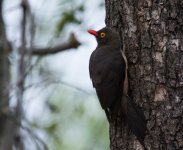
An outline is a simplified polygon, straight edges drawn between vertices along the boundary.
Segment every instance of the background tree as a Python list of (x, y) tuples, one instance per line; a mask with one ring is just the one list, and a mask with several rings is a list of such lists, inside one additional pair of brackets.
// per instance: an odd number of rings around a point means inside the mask
[[(54, 54), (78, 47), (80, 43), (75, 33), (68, 34), (66, 30), (71, 23), (75, 30), (76, 31), (77, 26), (85, 27), (82, 23), (82, 14), (85, 10), (85, 4), (81, 2), (70, 0), (58, 0), (57, 6), (54, 10), (58, 9), (55, 14), (55, 19), (52, 15), (45, 23), (44, 17), (50, 15), (49, 8), (51, 7), (46, 8), (46, 12), (44, 16), (40, 16), (41, 8), (36, 12), (31, 0), (19, 0), (13, 7), (6, 1), (0, 0), (0, 84), (0, 150), (10, 150), (15, 149), (19, 150), (38, 149), (63, 149), (72, 150), (73, 148), (78, 149), (106, 149), (104, 145), (108, 138), (107, 132), (100, 133), (99, 131), (105, 131), (106, 127), (105, 121), (100, 112), (94, 112), (99, 116), (95, 117), (93, 108), (87, 104), (94, 100), (93, 94), (87, 91), (66, 82), (65, 81), (57, 77), (62, 75), (54, 73), (48, 66), (43, 56)], [(16, 19), (11, 17), (18, 24), (7, 24), (7, 13), (17, 13), (19, 10), (19, 14)], [(31, 110), (32, 113), (38, 113), (39, 118), (34, 120), (28, 117), (27, 110)], [(38, 112), (30, 105), (40, 96), (40, 100), (37, 104), (40, 107)], [(75, 140), (73, 135), (75, 132), (81, 131), (81, 127), (86, 136), (83, 140), (81, 134), (77, 134)], [(54, 1), (44, 1), (42, 8), (46, 4), (51, 5)], [(10, 30), (10, 25), (14, 27), (15, 30), (9, 34)], [(41, 101), (43, 106), (45, 104), (43, 113), (41, 106)], [(45, 94), (42, 99), (42, 90)], [(78, 139), (80, 139), (81, 143), (77, 144)], [(5, 7), (7, 4), (9, 7)], [(85, 128), (87, 125), (89, 128)], [(56, 62), (52, 60), (55, 64)]]
[[(148, 149), (183, 149), (183, 127), (183, 79), (183, 22), (182, 18), (183, 12), (183, 2), (180, 0), (167, 0), (159, 1), (147, 0), (149, 1), (139, 0), (134, 1), (132, 0), (105, 0), (106, 4), (106, 22), (107, 26), (117, 29), (121, 35), (122, 48), (125, 52), (127, 56), (129, 65), (129, 79), (130, 87), (129, 96), (143, 109), (147, 122), (147, 134), (145, 140), (145, 144)], [(118, 123), (117, 127), (114, 126), (113, 122), (110, 122), (110, 146), (111, 150), (134, 149), (139, 149), (141, 148), (135, 138), (125, 125)]]
[(3, 20), (2, 11), (2, 3), (3, 1), (1, 0), (0, 3), (0, 84), (0, 98), (1, 96), (0, 103), (0, 123), (1, 121), (0, 128), (0, 149), (5, 149), (9, 150), (10, 148), (10, 146), (13, 142), (13, 137), (15, 126), (14, 128), (13, 122), (11, 119), (12, 115), (9, 111), (9, 94), (10, 76), (9, 69), (10, 67), (8, 59), (8, 56), (11, 50), (10, 47), (9, 43), (7, 39), (5, 29), (5, 25)]

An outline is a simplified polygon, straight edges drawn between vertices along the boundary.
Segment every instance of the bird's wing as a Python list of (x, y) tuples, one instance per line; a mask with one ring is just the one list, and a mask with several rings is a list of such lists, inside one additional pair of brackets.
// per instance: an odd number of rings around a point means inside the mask
[(107, 58), (102, 61), (96, 65), (96, 63), (94, 67), (92, 57), (91, 55), (90, 68), (90, 76), (92, 80), (93, 84), (93, 85), (96, 89), (97, 95), (100, 101), (102, 108), (104, 108), (105, 109), (110, 107), (115, 102), (121, 97), (123, 89), (123, 82), (125, 77), (125, 73), (124, 72), (125, 66), (121, 55), (117, 53), (114, 53)]
[[(93, 69), (94, 63), (93, 65), (94, 61), (93, 58), (94, 60), (94, 55), (95, 51), (93, 51), (90, 57), (89, 64), (89, 71), (90, 79), (92, 79)], [(92, 82), (93, 83), (93, 79)], [(94, 86), (95, 85), (93, 85), (93, 86)]]

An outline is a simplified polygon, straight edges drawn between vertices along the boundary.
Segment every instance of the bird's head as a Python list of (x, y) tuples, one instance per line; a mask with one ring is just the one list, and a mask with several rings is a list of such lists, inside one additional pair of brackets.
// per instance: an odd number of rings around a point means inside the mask
[(103, 28), (102, 29), (98, 31), (92, 30), (88, 30), (89, 33), (95, 36), (99, 47), (106, 45), (112, 45), (116, 47), (120, 47), (120, 37), (118, 33), (115, 30), (105, 27)]

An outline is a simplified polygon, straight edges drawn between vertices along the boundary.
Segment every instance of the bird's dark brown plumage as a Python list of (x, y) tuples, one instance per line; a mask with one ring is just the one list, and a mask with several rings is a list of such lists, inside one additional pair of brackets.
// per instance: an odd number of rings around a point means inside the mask
[(122, 51), (120, 49), (120, 38), (117, 32), (106, 27), (98, 31), (90, 30), (89, 33), (95, 35), (98, 45), (91, 55), (89, 65), (89, 69), (90, 77), (92, 80), (93, 85), (95, 89), (101, 105), (105, 111), (109, 121), (110, 121), (109, 113), (114, 114), (115, 118), (119, 112), (123, 114), (124, 118), (133, 132), (137, 137), (143, 146), (143, 142), (145, 134), (146, 127), (145, 120), (143, 114), (135, 105), (125, 92), (124, 88), (128, 89), (128, 85), (124, 84), (127, 79), (127, 64), (126, 59), (124, 55), (122, 55)]
[[(119, 101), (122, 94), (123, 83), (125, 76), (123, 69), (125, 69), (125, 64), (122, 56), (120, 50), (120, 41), (119, 36), (114, 34), (112, 30), (110, 33), (110, 29), (105, 28), (97, 32), (99, 36), (99, 37), (96, 37), (98, 42), (98, 45), (96, 49), (92, 54), (90, 58), (89, 68), (90, 74), (90, 76), (92, 80), (93, 85), (96, 89), (97, 94), (102, 107), (104, 109), (110, 108), (116, 100), (117, 98)], [(106, 36), (107, 37), (101, 38), (99, 34), (104, 32)], [(110, 40), (111, 37), (112, 39), (114, 35), (114, 41)]]

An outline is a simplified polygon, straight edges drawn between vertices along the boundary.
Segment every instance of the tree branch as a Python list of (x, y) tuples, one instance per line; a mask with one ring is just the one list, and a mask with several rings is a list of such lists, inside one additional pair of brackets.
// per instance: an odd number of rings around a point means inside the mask
[(64, 43), (54, 47), (40, 48), (33, 48), (32, 51), (32, 55), (45, 56), (43, 55), (53, 54), (67, 50), (72, 48), (76, 48), (81, 44), (76, 38), (74, 34), (75, 33), (71, 33), (70, 37), (68, 42)]

